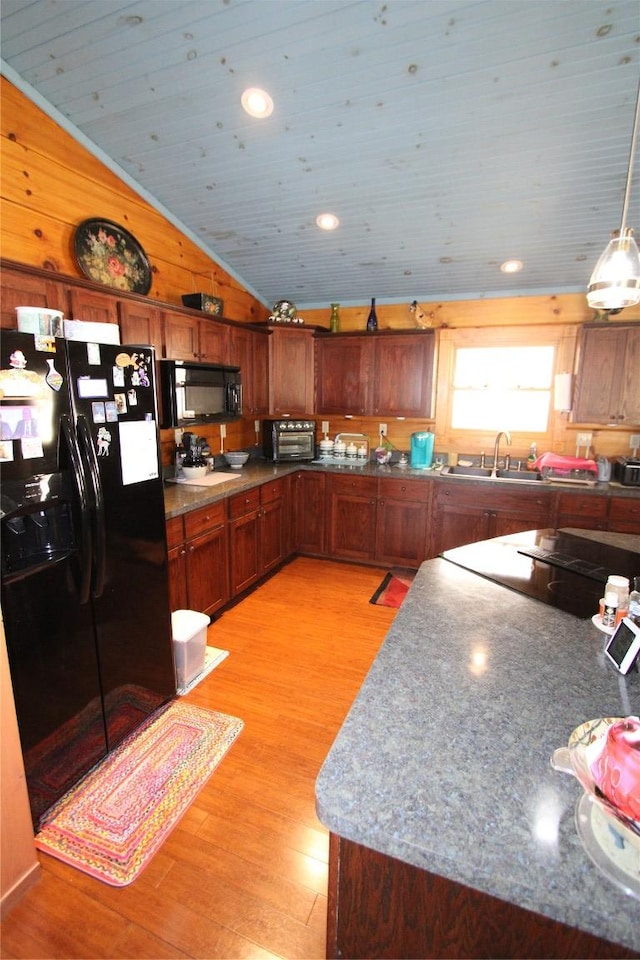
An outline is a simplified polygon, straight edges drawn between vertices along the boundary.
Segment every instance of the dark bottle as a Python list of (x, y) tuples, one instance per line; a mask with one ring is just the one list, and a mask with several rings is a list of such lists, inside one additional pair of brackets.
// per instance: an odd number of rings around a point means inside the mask
[(373, 332), (377, 331), (378, 325), (376, 312), (375, 305), (375, 298), (372, 298), (370, 311), (368, 316), (366, 328), (368, 332)]

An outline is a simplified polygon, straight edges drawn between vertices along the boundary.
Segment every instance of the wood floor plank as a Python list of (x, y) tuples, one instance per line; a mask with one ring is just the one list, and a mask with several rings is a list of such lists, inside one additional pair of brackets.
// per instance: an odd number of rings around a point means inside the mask
[(184, 699), (196, 705), (240, 717), (246, 727), (145, 871), (130, 887), (115, 889), (41, 853), (42, 879), (11, 912), (0, 928), (0, 952), (5, 960), (30, 960), (50, 958), (229, 958), (259, 960), (309, 960), (325, 956), (326, 892), (328, 836), (315, 813), (314, 780), (396, 612), (368, 603), (386, 570), (298, 557), (240, 603), (218, 617), (208, 629), (208, 643), (229, 651), (229, 656)]

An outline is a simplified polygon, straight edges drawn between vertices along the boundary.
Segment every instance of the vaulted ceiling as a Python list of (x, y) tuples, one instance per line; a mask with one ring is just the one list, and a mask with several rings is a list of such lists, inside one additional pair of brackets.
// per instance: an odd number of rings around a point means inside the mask
[[(636, 0), (225, 0), (2, 0), (2, 68), (7, 77), (44, 105), (64, 126), (110, 158), (110, 164), (267, 304), (284, 297), (309, 308), (333, 301), (358, 304), (375, 295), (383, 302), (585, 291), (593, 265), (620, 222), (639, 72), (640, 3)], [(267, 89), (276, 104), (271, 118), (253, 121), (242, 110), (239, 96), (249, 85)], [(640, 176), (637, 172), (628, 223), (640, 229)], [(338, 230), (319, 231), (314, 218), (327, 210), (341, 219)], [(524, 262), (520, 273), (502, 274), (498, 266), (509, 257)]]

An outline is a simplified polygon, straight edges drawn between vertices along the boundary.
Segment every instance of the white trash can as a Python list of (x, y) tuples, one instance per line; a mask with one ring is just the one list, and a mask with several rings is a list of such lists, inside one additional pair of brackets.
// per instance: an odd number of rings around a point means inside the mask
[(210, 617), (202, 613), (191, 610), (177, 610), (172, 613), (172, 630), (174, 658), (178, 689), (184, 689), (203, 669), (205, 660), (207, 629), (210, 622)]

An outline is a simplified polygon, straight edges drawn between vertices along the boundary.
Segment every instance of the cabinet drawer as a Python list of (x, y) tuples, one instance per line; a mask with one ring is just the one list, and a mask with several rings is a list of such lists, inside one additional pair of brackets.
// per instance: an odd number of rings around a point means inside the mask
[(413, 481), (401, 479), (381, 479), (379, 486), (379, 496), (382, 498), (391, 498), (397, 500), (406, 500), (424, 502), (429, 502), (430, 485), (429, 481), (424, 482), (419, 480)]
[(558, 514), (560, 517), (571, 516), (590, 518), (597, 520), (602, 520), (606, 518), (607, 510), (607, 499), (599, 496), (590, 496), (566, 494), (558, 494)]
[(184, 517), (186, 538), (189, 539), (215, 527), (225, 522), (225, 506), (224, 501), (220, 501), (189, 512)]
[(236, 519), (250, 513), (254, 512), (258, 509), (260, 498), (260, 488), (257, 487), (244, 493), (237, 494), (229, 498), (228, 503), (228, 515), (230, 519)]
[(377, 479), (372, 477), (337, 476), (333, 475), (330, 479), (330, 490), (332, 494), (356, 495), (366, 497), (375, 498), (377, 490)]
[(615, 497), (610, 499), (609, 504), (609, 519), (612, 521), (640, 521), (640, 498), (629, 498)]
[(166, 520), (166, 528), (167, 544), (169, 549), (173, 548), (181, 544), (185, 538), (184, 533), (183, 516), (179, 516)]
[(282, 498), (284, 494), (284, 479), (280, 478), (264, 484), (260, 488), (260, 500), (262, 504), (269, 503)]

